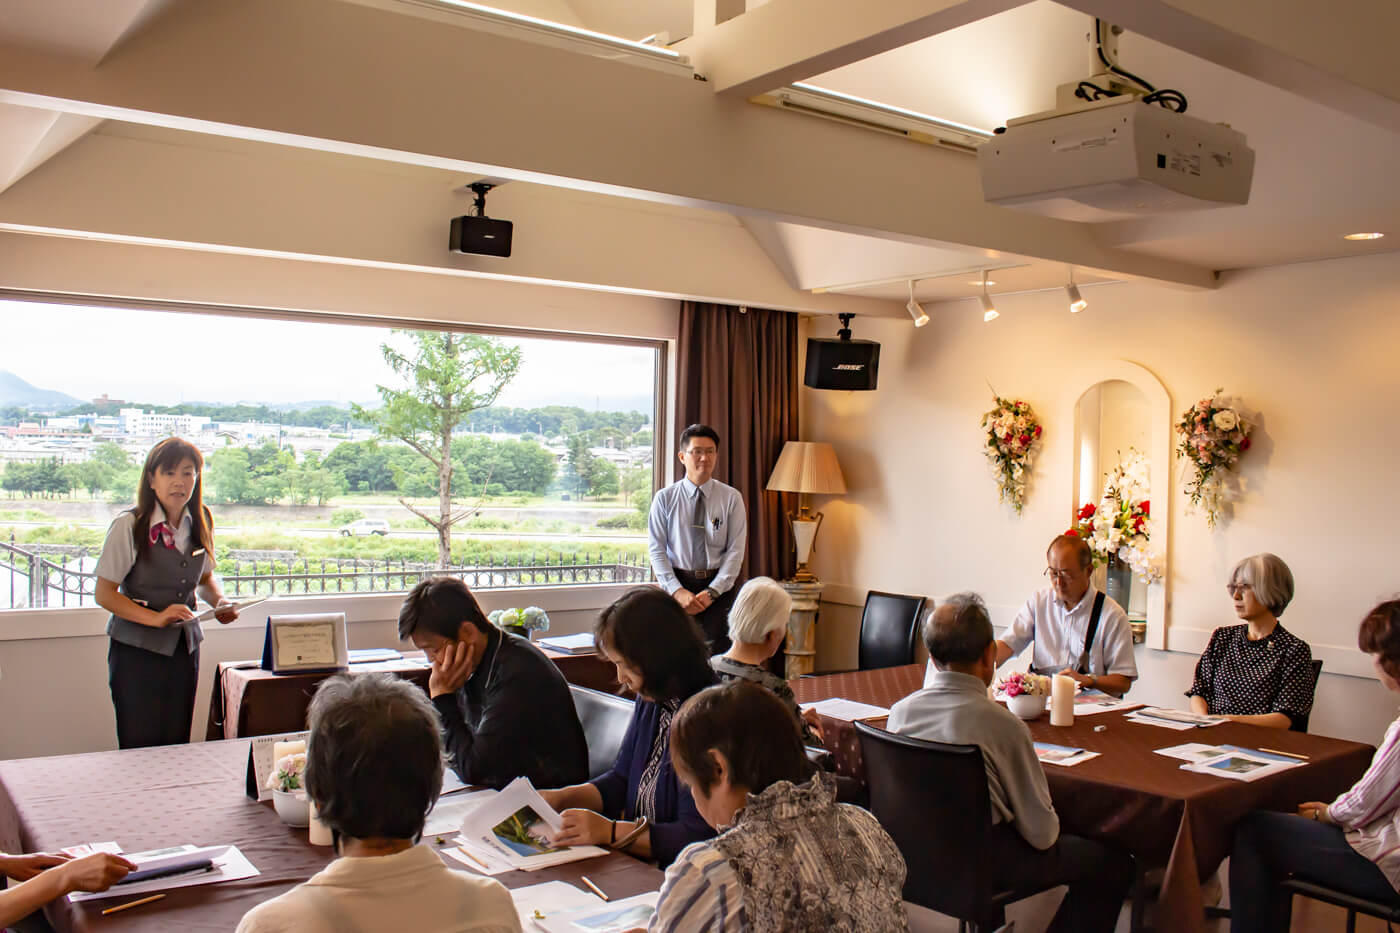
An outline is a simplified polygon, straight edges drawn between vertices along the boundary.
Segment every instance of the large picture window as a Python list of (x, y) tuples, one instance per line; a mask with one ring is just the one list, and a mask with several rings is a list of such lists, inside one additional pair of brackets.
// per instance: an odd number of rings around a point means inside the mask
[(95, 605), (93, 572), (110, 520), (134, 503), (145, 455), (161, 438), (180, 435), (203, 452), (203, 498), (214, 514), (217, 567), (228, 595), (402, 591), (429, 573), (459, 574), (474, 588), (647, 581), (645, 511), (656, 484), (657, 390), (665, 358), (657, 341), (609, 341), (441, 329), (410, 329), (208, 313), (0, 303), (0, 609)]

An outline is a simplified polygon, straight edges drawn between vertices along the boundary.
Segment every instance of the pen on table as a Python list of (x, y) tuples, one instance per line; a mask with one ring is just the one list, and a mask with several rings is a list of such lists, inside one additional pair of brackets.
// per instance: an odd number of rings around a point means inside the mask
[(462, 846), (457, 846), (458, 851), (471, 860), (485, 869), (490, 867), (482, 860), (478, 858)]
[(102, 915), (107, 915), (118, 912), (149, 903), (165, 898), (167, 894), (159, 893), (147, 897), (102, 910)]
[(1308, 756), (1269, 748), (1260, 747), (1258, 751), (1280, 755), (1291, 758), (1305, 761), (1310, 760)]
[(599, 887), (586, 876), (581, 876), (581, 880), (588, 888), (605, 902), (610, 900), (609, 896), (602, 891)]

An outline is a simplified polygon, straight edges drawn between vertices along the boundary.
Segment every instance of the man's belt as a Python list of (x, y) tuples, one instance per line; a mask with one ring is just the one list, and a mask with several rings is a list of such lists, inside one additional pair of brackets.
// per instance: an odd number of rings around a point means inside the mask
[(677, 573), (682, 573), (700, 580), (706, 580), (714, 578), (718, 573), (718, 569), (692, 570), (677, 569)]

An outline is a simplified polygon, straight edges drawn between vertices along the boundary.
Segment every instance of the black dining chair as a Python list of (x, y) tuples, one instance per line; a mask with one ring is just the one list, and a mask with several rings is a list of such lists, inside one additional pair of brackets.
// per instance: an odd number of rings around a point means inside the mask
[(1282, 883), (1286, 896), (1299, 895), (1343, 908), (1347, 911), (1346, 933), (1355, 933), (1357, 915), (1360, 914), (1380, 919), (1388, 924), (1400, 922), (1400, 906), (1382, 903), (1355, 896), (1312, 882), (1296, 878), (1289, 878)]
[(570, 689), (577, 714), (584, 731), (588, 754), (588, 772), (590, 777), (596, 777), (606, 772), (613, 766), (634, 711), (634, 701), (618, 696), (571, 684)]
[(992, 827), (990, 793), (981, 749), (975, 745), (954, 745), (921, 740), (889, 733), (858, 721), (855, 725), (865, 765), (869, 795), (869, 808), (896, 843), (907, 865), (903, 899), (958, 919), (960, 933), (988, 933), (1005, 925), (1005, 906), (1041, 890), (996, 890), (987, 871), (987, 841)]
[(919, 626), (927, 599), (921, 596), (869, 591), (865, 602), (859, 639), (858, 670), (866, 670), (912, 664), (915, 659), (915, 649)]

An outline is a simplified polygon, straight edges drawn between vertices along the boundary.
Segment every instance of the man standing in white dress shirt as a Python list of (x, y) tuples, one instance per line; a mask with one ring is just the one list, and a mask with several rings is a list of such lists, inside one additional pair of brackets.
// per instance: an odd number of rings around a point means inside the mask
[(661, 586), (691, 615), (697, 618), (713, 655), (729, 649), (728, 612), (736, 592), (736, 583), (745, 554), (747, 530), (746, 509), (739, 491), (713, 478), (718, 456), (719, 436), (713, 428), (697, 423), (686, 428), (680, 436), (678, 456), (686, 471), (685, 478), (659, 491), (653, 500), (649, 516), (649, 552), (653, 571)]
[(1037, 592), (1026, 604), (998, 643), (996, 662), (999, 666), (1034, 642), (1032, 670), (1043, 675), (1066, 674), (1085, 687), (1122, 697), (1138, 676), (1129, 621), (1123, 608), (1091, 585), (1092, 553), (1086, 541), (1075, 535), (1057, 535), (1047, 551), (1047, 573), (1052, 587)]

